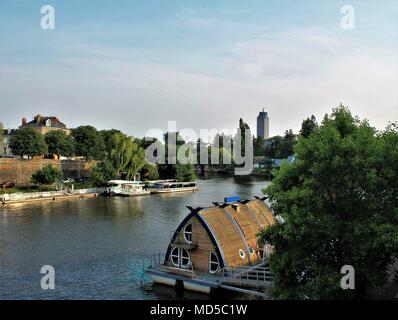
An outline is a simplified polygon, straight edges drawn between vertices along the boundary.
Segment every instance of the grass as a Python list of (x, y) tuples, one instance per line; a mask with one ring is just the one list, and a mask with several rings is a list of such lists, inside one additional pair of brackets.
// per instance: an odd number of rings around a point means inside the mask
[(0, 190), (0, 194), (9, 194), (21, 192), (26, 193), (37, 192), (52, 191), (56, 191), (56, 190), (55, 186), (51, 185), (41, 185), (39, 186), (22, 186), (10, 188), (4, 188), (6, 189), (1, 188)]
[[(0, 195), (3, 194), (9, 194), (21, 192), (26, 193), (35, 192), (56, 191), (57, 191), (55, 185), (40, 185), (38, 186), (21, 186), (9, 188), (0, 188)], [(65, 183), (65, 186), (70, 187), (71, 187), (73, 183), (75, 190), (80, 189), (86, 189), (95, 187), (88, 181), (84, 182), (81, 182)]]

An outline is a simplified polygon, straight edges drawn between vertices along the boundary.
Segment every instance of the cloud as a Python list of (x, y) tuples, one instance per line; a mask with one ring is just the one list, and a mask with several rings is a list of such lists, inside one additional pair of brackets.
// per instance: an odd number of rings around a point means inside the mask
[(16, 126), (23, 115), (29, 117), (36, 113), (57, 115), (70, 126), (89, 123), (101, 128), (119, 128), (130, 134), (142, 136), (151, 128), (166, 128), (168, 119), (176, 121), (179, 128), (206, 129), (216, 128), (224, 129), (237, 127), (239, 118), (243, 117), (255, 131), (256, 114), (264, 106), (270, 111), (271, 134), (282, 134), (285, 129), (292, 128), (297, 131), (303, 118), (313, 114), (319, 118), (341, 102), (350, 106), (355, 114), (369, 118), (374, 125), (382, 129), (388, 121), (398, 119), (398, 101), (397, 97), (398, 79), (398, 62), (396, 49), (376, 49), (364, 46), (354, 46), (343, 38), (332, 37), (319, 30), (302, 30), (249, 41), (236, 42), (224, 49), (227, 54), (224, 58), (217, 57), (226, 73), (213, 71), (204, 62), (216, 57), (217, 52), (211, 52), (201, 60), (192, 59), (192, 64), (202, 65), (199, 72), (177, 64), (167, 63), (167, 57), (174, 52), (154, 52), (137, 48), (125, 48), (97, 45), (59, 46), (57, 64), (0, 65), (0, 107), (3, 119), (11, 119)]

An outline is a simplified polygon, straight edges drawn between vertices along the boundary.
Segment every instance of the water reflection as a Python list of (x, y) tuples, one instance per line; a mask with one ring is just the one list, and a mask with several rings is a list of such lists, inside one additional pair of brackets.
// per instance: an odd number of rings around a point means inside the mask
[[(165, 251), (169, 241), (170, 233), (188, 213), (186, 206), (208, 206), (215, 201), (222, 201), (225, 196), (239, 195), (244, 198), (262, 194), (261, 190), (269, 183), (260, 179), (236, 177), (225, 178), (221, 177), (198, 181), (199, 192), (148, 196), (133, 198), (105, 197), (26, 204), (0, 208), (0, 298), (37, 299), (173, 299), (179, 298), (172, 288), (157, 286), (150, 292), (141, 289), (137, 276), (142, 268), (141, 263), (143, 253)], [(46, 264), (54, 266), (56, 273), (56, 290), (40, 290), (40, 267)], [(208, 299), (208, 296), (184, 292), (182, 299)], [(234, 294), (231, 298), (240, 298)]]

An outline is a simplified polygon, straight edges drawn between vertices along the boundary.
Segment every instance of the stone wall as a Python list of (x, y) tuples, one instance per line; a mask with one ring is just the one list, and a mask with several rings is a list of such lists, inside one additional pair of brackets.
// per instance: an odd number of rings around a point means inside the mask
[(94, 161), (76, 160), (64, 160), (42, 159), (32, 159), (0, 158), (0, 182), (11, 181), (19, 185), (29, 185), (32, 174), (46, 165), (50, 164), (61, 169), (65, 178), (72, 178), (76, 179), (81, 177), (88, 176), (91, 168), (95, 163)]

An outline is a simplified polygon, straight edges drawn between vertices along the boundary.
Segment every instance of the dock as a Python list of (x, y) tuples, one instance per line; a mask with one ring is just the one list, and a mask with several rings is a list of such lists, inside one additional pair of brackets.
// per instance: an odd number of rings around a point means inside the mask
[(27, 199), (19, 200), (5, 200), (7, 201), (2, 200), (1, 203), (3, 205), (11, 205), (18, 204), (31, 203), (44, 202), (60, 200), (76, 199), (85, 198), (91, 198), (96, 197), (100, 195), (100, 193), (91, 193), (87, 194), (67, 194), (59, 196), (41, 197)]

